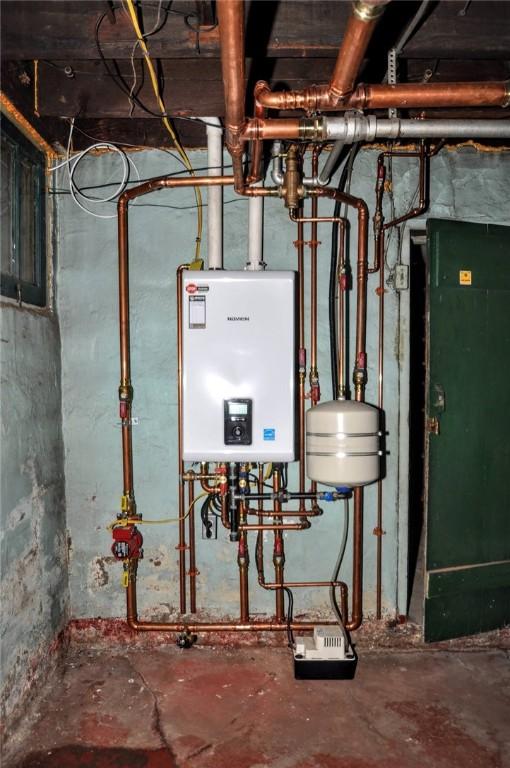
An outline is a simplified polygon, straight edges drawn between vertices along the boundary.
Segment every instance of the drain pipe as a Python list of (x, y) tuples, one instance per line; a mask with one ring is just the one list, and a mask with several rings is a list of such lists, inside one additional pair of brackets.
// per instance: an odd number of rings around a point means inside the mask
[[(223, 187), (219, 185), (208, 188), (207, 240), (208, 269), (223, 269)], [(218, 117), (207, 117), (203, 119), (207, 122), (207, 140), (209, 175), (217, 177), (222, 176), (223, 170), (223, 144), (222, 140), (223, 128)]]

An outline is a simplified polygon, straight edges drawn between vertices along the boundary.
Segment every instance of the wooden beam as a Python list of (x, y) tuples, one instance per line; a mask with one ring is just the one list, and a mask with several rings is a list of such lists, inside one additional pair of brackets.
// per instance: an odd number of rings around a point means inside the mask
[[(477, 59), (510, 59), (510, 2), (506, 0), (474, 0), (466, 7), (464, 0), (442, 0), (436, 3), (432, 13), (426, 17), (418, 32), (413, 36), (405, 47), (402, 56), (408, 58)], [(460, 14), (465, 8), (465, 15)]]
[[(95, 25), (105, 11), (104, 0), (52, 0), (46, 3), (35, 0), (3, 0), (2, 5), (2, 56), (7, 59), (50, 58), (95, 59), (99, 58), (95, 40)], [(291, 0), (280, 3), (269, 0), (251, 0), (246, 3), (246, 47), (248, 56), (260, 56), (267, 55), (281, 57), (336, 56), (350, 8), (350, 4), (328, 0), (316, 0), (312, 4)], [(173, 2), (165, 24), (159, 32), (150, 38), (149, 49), (154, 58), (220, 58), (218, 27), (200, 29), (199, 52), (196, 46), (196, 32), (185, 23), (186, 16), (192, 22), (196, 11), (195, 0)], [(116, 24), (101, 23), (99, 37), (102, 50), (107, 58), (128, 59), (132, 56), (134, 36), (130, 21), (122, 11), (116, 10)], [(146, 28), (154, 26), (157, 9), (152, 5), (144, 8), (144, 19)], [(141, 58), (141, 51), (137, 49), (134, 56)]]
[[(98, 59), (98, 53), (94, 40), (96, 22), (107, 9), (106, 0), (2, 0), (2, 57), (9, 59)], [(350, 10), (350, 3), (336, 0), (315, 0), (309, 3), (298, 0), (248, 0), (246, 4), (246, 55), (257, 58), (265, 56), (291, 58), (336, 57)], [(510, 46), (510, 1), (473, 0), (464, 16), (459, 15), (465, 4), (464, 0), (442, 0), (432, 4), (429, 15), (404, 48), (403, 56), (414, 58), (496, 59), (508, 57)], [(185, 24), (185, 17), (195, 18), (197, 0), (174, 0), (163, 28), (149, 40), (151, 53), (155, 58), (219, 58), (219, 29), (200, 28), (199, 51), (196, 46), (196, 32)], [(372, 53), (384, 53), (396, 40), (416, 10), (418, 3), (400, 0), (389, 5), (378, 26), (371, 49)], [(117, 8), (114, 25), (106, 17), (100, 28), (100, 45), (108, 58), (129, 59), (133, 48), (133, 32), (126, 14)], [(151, 28), (156, 21), (157, 5), (142, 3), (145, 28)], [(135, 57), (141, 57), (141, 51), (135, 50)]]
[[(153, 117), (134, 103), (132, 111), (128, 94), (134, 79), (130, 62), (120, 62), (119, 70), (125, 83), (124, 90), (119, 85), (119, 79), (106, 74), (102, 62), (68, 61), (38, 62), (38, 108), (41, 115), (51, 116), (112, 117)], [(224, 116), (224, 97), (220, 61), (212, 58), (205, 61), (193, 59), (177, 61), (160, 61), (164, 84), (164, 97), (168, 112), (173, 115), (201, 116), (206, 115)], [(250, 114), (253, 107), (250, 94), (255, 79), (267, 79), (278, 87), (301, 88), (316, 82), (327, 82), (331, 72), (331, 59), (304, 60), (300, 59), (266, 59), (261, 61), (248, 60), (247, 69), (250, 74), (250, 85), (247, 89), (247, 109)], [(135, 62), (138, 84), (135, 91), (140, 101), (155, 114), (159, 113), (152, 88), (142, 62)]]

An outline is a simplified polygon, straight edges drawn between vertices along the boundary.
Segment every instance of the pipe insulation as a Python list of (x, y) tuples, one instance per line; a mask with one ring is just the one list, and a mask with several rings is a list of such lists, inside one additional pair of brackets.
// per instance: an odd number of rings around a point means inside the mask
[[(207, 241), (208, 269), (223, 269), (223, 189), (221, 185), (208, 187)], [(223, 170), (223, 128), (218, 117), (207, 117), (203, 119), (207, 122), (207, 140), (209, 176), (222, 176)]]
[(388, 138), (392, 139), (405, 138), (488, 138), (494, 139), (503, 138), (510, 138), (510, 120), (506, 119), (494, 120), (428, 119), (418, 120), (394, 118), (382, 119), (372, 116), (348, 116), (344, 117), (330, 117), (324, 118), (325, 138), (331, 140), (352, 143), (359, 141), (372, 141), (376, 139)]

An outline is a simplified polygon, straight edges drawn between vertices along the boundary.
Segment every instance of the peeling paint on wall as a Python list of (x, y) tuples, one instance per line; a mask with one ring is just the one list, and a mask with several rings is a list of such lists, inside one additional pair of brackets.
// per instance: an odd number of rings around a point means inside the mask
[(0, 538), (1, 556), (1, 594), (2, 614), (1, 647), (1, 694), (2, 720), (6, 723), (15, 716), (27, 693), (37, 680), (45, 676), (53, 664), (51, 649), (58, 650), (57, 638), (68, 618), (67, 537), (65, 519), (60, 380), (60, 340), (56, 319), (45, 313), (35, 313), (9, 305), (2, 305), (2, 359), (1, 422), (2, 456)]

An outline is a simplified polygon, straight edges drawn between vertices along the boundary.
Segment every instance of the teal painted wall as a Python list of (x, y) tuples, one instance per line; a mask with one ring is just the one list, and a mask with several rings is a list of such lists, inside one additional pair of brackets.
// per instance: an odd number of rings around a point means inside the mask
[[(119, 509), (122, 481), (117, 391), (119, 381), (117, 303), (117, 239), (115, 219), (101, 220), (84, 215), (66, 195), (58, 197), (59, 233), (58, 307), (62, 337), (62, 389), (67, 509), (71, 540), (70, 583), (73, 616), (124, 616), (124, 593), (120, 584), (121, 568), (110, 555), (110, 537), (105, 528)], [(135, 487), (139, 511), (148, 519), (177, 515), (176, 446), (175, 267), (193, 256), (195, 229), (194, 192), (165, 190), (137, 200), (130, 210), (130, 233), (134, 414), (140, 421), (133, 431), (135, 458)], [(458, 152), (443, 151), (431, 164), (431, 215), (504, 223), (508, 211), (509, 154), (480, 154), (469, 148)], [(384, 485), (383, 608), (386, 614), (406, 611), (398, 602), (399, 541), (406, 524), (406, 510), (399, 507), (399, 379), (402, 357), (399, 296), (388, 285), (385, 338), (385, 395), (388, 436), (388, 475)], [(176, 534), (175, 526), (144, 527), (145, 557), (139, 569), (139, 607), (141, 616), (166, 618), (175, 613), (178, 600)], [(286, 574), (292, 580), (301, 578), (328, 579), (336, 559), (343, 526), (343, 507), (327, 504), (324, 515), (307, 533), (288, 532)], [(198, 605), (214, 615), (238, 615), (238, 576), (235, 550), (223, 531), (217, 541), (198, 541)], [(267, 200), (265, 206), (264, 253), (268, 268), (287, 269), (296, 266), (295, 231), (280, 200)], [(319, 364), (323, 399), (330, 399), (327, 305), (330, 225), (319, 227)], [(225, 267), (243, 268), (247, 254), (247, 202), (225, 189)], [(366, 612), (375, 612), (375, 489), (366, 491), (364, 592)], [(351, 192), (365, 198), (373, 215), (376, 151), (363, 151), (355, 162)], [(376, 401), (377, 329), (376, 276), (369, 281), (368, 348), (369, 375), (367, 401)], [(119, 158), (104, 155), (85, 160), (78, 179), (80, 184), (101, 184), (120, 178)], [(418, 183), (415, 163), (400, 159), (394, 164), (397, 213), (409, 208)], [(167, 154), (151, 151), (131, 154), (142, 179), (178, 170), (176, 162)], [(327, 594), (310, 590), (297, 593), (295, 611), (321, 614), (329, 610)], [(254, 613), (271, 612), (273, 600), (255, 585), (252, 541), (251, 608)], [(350, 582), (351, 563), (349, 543), (340, 575)], [(206, 165), (206, 153), (193, 152), (192, 161), (197, 168)], [(351, 257), (355, 254), (356, 222), (352, 218)], [(393, 239), (387, 256), (390, 267), (396, 256)], [(98, 210), (115, 214), (115, 205), (102, 205)], [(333, 206), (325, 200), (320, 211), (327, 214)], [(62, 172), (58, 184), (64, 188), (66, 178)], [(269, 545), (267, 571), (271, 566)]]
[(14, 303), (1, 302), (1, 450), (2, 458), (0, 518), (2, 627), (1, 632), (1, 692), (2, 718), (6, 724), (16, 713), (35, 682), (47, 674), (56, 656), (49, 650), (68, 618), (68, 554), (65, 521), (60, 375), (60, 340), (57, 319), (52, 313), (17, 307)]

